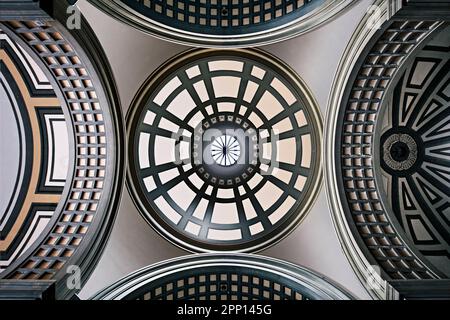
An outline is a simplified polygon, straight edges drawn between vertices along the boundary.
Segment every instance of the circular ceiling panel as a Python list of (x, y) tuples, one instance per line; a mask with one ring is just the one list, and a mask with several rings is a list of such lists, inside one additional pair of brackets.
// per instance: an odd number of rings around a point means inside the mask
[(302, 267), (271, 258), (258, 256), (234, 254), (232, 255), (199, 255), (180, 258), (167, 261), (144, 268), (129, 275), (95, 295), (92, 299), (99, 300), (217, 300), (223, 301), (260, 300), (349, 300), (353, 297), (344, 290), (324, 277)]
[(323, 23), (340, 12), (354, 1), (345, 0), (341, 1), (327, 0), (292, 0), (284, 1), (262, 0), (255, 1), (241, 0), (203, 0), (197, 1), (175, 0), (142, 1), (130, 0), (89, 0), (95, 5), (109, 14), (126, 23), (145, 32), (173, 41), (195, 45), (210, 46), (244, 46), (276, 42), (306, 32)]
[(319, 110), (307, 88), (294, 72), (273, 57), (259, 50), (206, 50), (189, 51), (169, 61), (150, 77), (136, 97), (129, 112), (127, 121), (130, 151), (129, 155), (128, 186), (137, 205), (145, 219), (169, 240), (191, 251), (208, 251), (225, 250), (248, 251), (259, 250), (278, 241), (289, 233), (307, 213), (316, 197), (321, 183), (321, 139), (322, 125)]

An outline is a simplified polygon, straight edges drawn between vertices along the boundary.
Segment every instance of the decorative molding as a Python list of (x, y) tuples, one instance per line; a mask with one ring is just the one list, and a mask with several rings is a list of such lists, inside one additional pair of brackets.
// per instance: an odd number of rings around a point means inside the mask
[(40, 1), (30, 0), (2, 0), (0, 3), (0, 21), (15, 20), (51, 20), (51, 18), (41, 5)]
[(72, 275), (67, 272), (67, 266), (78, 266), (81, 271), (80, 286), (86, 282), (98, 260), (110, 233), (121, 194), (123, 180), (124, 152), (124, 135), (119, 101), (109, 65), (96, 37), (83, 18), (81, 30), (66, 31), (63, 25), (67, 18), (65, 14), (67, 6), (66, 2), (58, 0), (53, 3), (56, 20), (40, 21), (3, 21), (0, 28), (23, 47), (45, 71), (62, 105), (66, 121), (70, 123), (69, 136), (70, 160), (75, 168), (68, 175), (62, 198), (51, 221), (33, 245), (5, 271), (0, 275), (2, 279), (16, 280), (19, 284), (25, 281), (55, 280), (56, 299), (68, 299), (80, 290), (68, 288), (66, 280)]
[[(260, 50), (232, 50), (194, 49), (174, 57), (148, 78), (134, 99), (127, 115), (129, 147), (129, 161), (127, 186), (134, 201), (142, 215), (158, 232), (175, 244), (193, 252), (227, 251), (252, 252), (261, 250), (279, 241), (292, 232), (308, 213), (318, 194), (322, 183), (321, 156), (322, 124), (319, 108), (307, 86), (292, 70), (279, 60)], [(231, 130), (240, 145), (239, 161), (232, 166), (222, 166), (209, 157), (210, 134), (225, 134)]]
[(159, 263), (134, 272), (96, 294), (91, 299), (96, 300), (147, 300), (151, 299), (162, 300), (293, 300), (346, 300), (353, 299), (352, 295), (323, 276), (315, 273), (306, 268), (276, 259), (261, 256), (237, 254), (207, 254), (177, 258)]
[[(188, 45), (208, 47), (245, 47), (259, 45), (265, 45), (284, 40), (311, 31), (337, 15), (357, 1), (351, 0), (331, 0), (283, 1), (276, 4), (272, 1), (261, 1), (256, 4), (246, 2), (241, 0), (221, 6), (222, 2), (218, 2), (217, 8), (203, 5), (204, 1), (197, 1), (195, 10), (184, 1), (175, 1), (172, 10), (165, 0), (148, 2), (150, 7), (146, 7), (142, 2), (123, 0), (90, 0), (88, 1), (109, 15), (139, 30), (166, 40)], [(204, 26), (198, 27), (203, 20), (205, 24), (210, 24), (217, 16), (217, 25), (208, 28)], [(196, 21), (193, 25), (192, 18)], [(253, 22), (249, 18), (254, 17)]]
[[(375, 177), (374, 166), (375, 125), (382, 105), (389, 93), (399, 71), (408, 59), (435, 31), (440, 29), (443, 22), (436, 18), (429, 20), (417, 20), (418, 12), (411, 21), (402, 13), (408, 5), (400, 7), (396, 1), (377, 1), (373, 4), (380, 9), (378, 18), (369, 14), (365, 16), (352, 37), (342, 59), (333, 85), (328, 107), (326, 131), (326, 163), (327, 189), (334, 222), (342, 247), (356, 273), (370, 294), (375, 298), (385, 298), (399, 297), (393, 293), (389, 281), (396, 279), (430, 279), (439, 277), (439, 272), (426, 261), (397, 227), (381, 198)], [(381, 267), (381, 276), (374, 276), (373, 267)]]
[(18, 281), (12, 280), (8, 280), (0, 279), (0, 300), (30, 300), (51, 301), (55, 300), (55, 281), (48, 281), (38, 280), (40, 281), (26, 280)]
[[(53, 150), (48, 146), (53, 143), (52, 125), (53, 121), (44, 121), (50, 117), (58, 117), (61, 132), (58, 145), (68, 145), (67, 136), (67, 128), (58, 99), (45, 73), (24, 49), (0, 29), (0, 80), (2, 104), (2, 165), (2, 189), (4, 202), (0, 214), (0, 272), (25, 251), (42, 231), (50, 220), (62, 194), (62, 188), (54, 188), (51, 181), (51, 176), (46, 174), (57, 169), (63, 186), (68, 168), (68, 163), (58, 164), (51, 160)], [(68, 160), (67, 154), (64, 160)], [(4, 167), (9, 170), (3, 171)]]

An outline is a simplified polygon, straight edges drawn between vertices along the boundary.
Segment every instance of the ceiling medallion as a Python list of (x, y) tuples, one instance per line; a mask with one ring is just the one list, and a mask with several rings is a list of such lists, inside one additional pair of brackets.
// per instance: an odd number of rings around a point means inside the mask
[(211, 155), (215, 162), (220, 165), (225, 166), (232, 166), (237, 162), (241, 155), (241, 147), (238, 141), (236, 136), (230, 135), (225, 134), (215, 139), (211, 145)]
[(321, 140), (322, 124), (318, 107), (305, 85), (293, 71), (275, 58), (259, 50), (215, 50), (204, 49), (188, 51), (170, 60), (150, 77), (134, 100), (127, 117), (129, 152), (128, 187), (137, 206), (145, 219), (161, 234), (174, 243), (190, 251), (256, 251), (276, 243), (295, 228), (309, 210), (317, 195), (321, 182)]

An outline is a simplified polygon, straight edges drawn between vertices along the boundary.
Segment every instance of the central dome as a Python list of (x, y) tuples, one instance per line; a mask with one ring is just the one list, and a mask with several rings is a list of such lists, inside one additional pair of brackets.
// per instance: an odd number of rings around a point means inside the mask
[(321, 121), (318, 109), (303, 83), (292, 71), (277, 60), (259, 50), (204, 50), (189, 51), (169, 61), (152, 76), (135, 99), (128, 116), (130, 163), (128, 178), (130, 191), (144, 218), (160, 233), (173, 242), (191, 251), (255, 251), (279, 241), (294, 228), (309, 210), (321, 181), (320, 167)]

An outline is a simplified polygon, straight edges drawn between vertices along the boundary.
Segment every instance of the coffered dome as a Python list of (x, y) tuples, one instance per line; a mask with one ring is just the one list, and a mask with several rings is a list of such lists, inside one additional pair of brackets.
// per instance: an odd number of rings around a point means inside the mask
[(223, 250), (252, 251), (262, 249), (286, 236), (303, 218), (316, 198), (321, 182), (321, 119), (318, 107), (307, 88), (295, 73), (278, 60), (261, 51), (251, 50), (193, 50), (176, 57), (168, 62), (149, 78), (136, 97), (128, 115), (129, 155), (128, 186), (144, 218), (162, 234), (176, 244), (193, 251), (210, 251)]
[(89, 1), (110, 15), (138, 29), (156, 36), (173, 41), (198, 46), (243, 46), (267, 44), (283, 40), (308, 31), (322, 24), (339, 13), (353, 2), (348, 0), (337, 1), (331, 0), (290, 0), (286, 1), (260, 0), (255, 1), (243, 0), (166, 0), (148, 1), (126, 0), (91, 0)]

